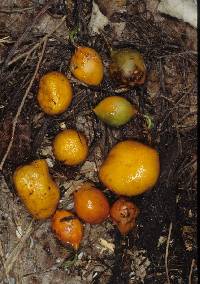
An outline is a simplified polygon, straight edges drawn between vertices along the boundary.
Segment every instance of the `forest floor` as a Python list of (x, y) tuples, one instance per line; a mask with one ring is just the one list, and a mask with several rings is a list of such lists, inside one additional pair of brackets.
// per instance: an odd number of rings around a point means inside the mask
[[(187, 283), (197, 284), (197, 215), (197, 153), (197, 37), (196, 30), (187, 24), (170, 17), (159, 14), (157, 10), (158, 0), (127, 0), (111, 1), (97, 0), (96, 13), (91, 0), (58, 1), (2, 0), (0, 4), (0, 183), (0, 283), (54, 284), (58, 283), (77, 284), (141, 284)], [(33, 221), (16, 194), (12, 180), (13, 171), (20, 165), (39, 158), (47, 160), (51, 174), (60, 187), (62, 194), (59, 208), (71, 209), (73, 205), (72, 194), (76, 185), (89, 179), (102, 188), (112, 203), (115, 197), (99, 183), (97, 172), (105, 156), (114, 144), (128, 138), (139, 140), (156, 148), (160, 152), (161, 172), (157, 185), (149, 192), (131, 199), (136, 203), (140, 210), (136, 228), (123, 238), (109, 219), (99, 225), (84, 225), (84, 236), (76, 261), (70, 261), (70, 253), (55, 238), (50, 229), (50, 222)], [(110, 80), (108, 72), (109, 58), (108, 45), (136, 47), (144, 56), (148, 72), (147, 80), (143, 86), (124, 91), (115, 88)], [(36, 99), (39, 80), (43, 74), (54, 69), (67, 75), (73, 85), (74, 97), (70, 108), (61, 115), (53, 117), (45, 115), (38, 106)], [(100, 87), (90, 87), (80, 83), (69, 73), (69, 62), (74, 50), (70, 40), (72, 36), (76, 44), (91, 46), (99, 52), (105, 64), (105, 77)], [(64, 127), (75, 128), (85, 133), (89, 142), (90, 152), (87, 160), (83, 165), (72, 168), (64, 166), (54, 159), (51, 146), (53, 137)], [(124, 126), (117, 129), (112, 128), (99, 121), (92, 112), (92, 108), (105, 97), (115, 94), (121, 94), (138, 107), (140, 114)], [(98, 26), (105, 21), (105, 27)], [(98, 13), (100, 20), (95, 22)]]

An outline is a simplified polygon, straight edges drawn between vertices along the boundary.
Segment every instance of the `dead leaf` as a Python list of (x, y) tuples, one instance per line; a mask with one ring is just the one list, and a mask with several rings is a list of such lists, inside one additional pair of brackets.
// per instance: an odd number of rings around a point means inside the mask
[(88, 24), (89, 30), (91, 35), (100, 34), (101, 32), (104, 28), (109, 22), (108, 18), (105, 16), (103, 14), (100, 10), (98, 6), (95, 2), (93, 2), (93, 6), (92, 10), (91, 17), (89, 25)]
[(95, 1), (99, 7), (100, 11), (106, 16), (109, 18), (115, 13), (117, 13), (124, 12), (125, 10), (127, 1), (125, 0), (109, 0), (111, 1), (103, 0), (97, 0)]

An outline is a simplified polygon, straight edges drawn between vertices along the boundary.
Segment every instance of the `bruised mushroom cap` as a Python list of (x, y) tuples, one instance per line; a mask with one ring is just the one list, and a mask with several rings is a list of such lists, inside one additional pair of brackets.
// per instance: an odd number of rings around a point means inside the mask
[(96, 86), (100, 84), (103, 79), (104, 69), (101, 57), (100, 56), (93, 48), (83, 46), (79, 46), (75, 51), (75, 52), (72, 57), (70, 63), (70, 70), (74, 76), (76, 78), (80, 81), (88, 85), (91, 85)]
[(111, 219), (112, 219), (114, 223), (118, 228), (121, 234), (126, 234), (136, 226), (136, 219), (139, 213), (139, 209), (137, 207), (133, 202), (127, 201), (127, 200), (123, 198), (119, 198), (112, 206), (110, 212)]
[(52, 229), (53, 232), (59, 241), (64, 245), (70, 244), (75, 250), (77, 250), (83, 237), (83, 226), (79, 219), (72, 213), (68, 211), (64, 210), (57, 210), (53, 216), (51, 225)]
[(139, 51), (135, 49), (127, 48), (124, 48), (120, 49), (115, 49), (111, 51), (111, 62), (109, 68), (109, 70), (111, 78), (115, 84), (119, 87), (131, 87), (138, 86), (144, 84), (146, 77), (146, 68), (143, 57)]

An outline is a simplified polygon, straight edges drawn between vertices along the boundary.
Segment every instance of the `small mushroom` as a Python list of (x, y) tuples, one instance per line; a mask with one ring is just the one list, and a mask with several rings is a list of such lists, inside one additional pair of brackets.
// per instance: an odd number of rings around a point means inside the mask
[(140, 52), (135, 49), (127, 48), (123, 48), (121, 49), (113, 49), (111, 52), (111, 62), (109, 68), (111, 78), (116, 85), (121, 88), (132, 87), (141, 85), (145, 82), (146, 76), (146, 68), (143, 57)]
[(130, 121), (131, 119), (137, 112), (136, 108), (126, 99), (122, 97), (118, 96), (111, 96), (102, 100), (93, 110), (95, 114), (96, 114), (98, 118), (107, 124), (114, 127), (118, 127), (123, 125)]
[(76, 78), (80, 81), (88, 85), (91, 85), (96, 86), (100, 84), (103, 78), (104, 69), (101, 57), (100, 56), (94, 49), (87, 47), (84, 46), (80, 46), (76, 48), (75, 52), (72, 57), (70, 63), (70, 70), (74, 76)]
[(36, 219), (45, 219), (50, 217), (55, 211), (60, 198), (60, 191), (58, 187), (51, 177), (49, 173), (48, 166), (46, 161), (41, 159), (42, 160), (36, 160), (31, 163), (17, 168), (13, 175), (13, 181), (17, 192), (19, 196), (31, 215)]
[(139, 213), (139, 210), (135, 204), (131, 202), (124, 199), (125, 198), (120, 198), (113, 204), (110, 211), (110, 215), (114, 223), (118, 228), (121, 234), (124, 235), (126, 234), (136, 226), (136, 219)]
[(109, 216), (109, 212), (110, 208), (109, 203), (106, 197), (101, 190), (97, 188), (91, 183), (85, 182), (87, 183), (82, 184), (74, 193), (74, 205), (76, 213), (79, 217), (80, 218), (87, 223), (93, 224), (97, 224), (101, 223)]
[(67, 244), (71, 245), (76, 251), (78, 249), (81, 241), (83, 237), (83, 226), (79, 219), (72, 213), (68, 211), (64, 210), (57, 210), (53, 216), (52, 219), (52, 225), (51, 223), (52, 230), (57, 238), (63, 245), (67, 245)]

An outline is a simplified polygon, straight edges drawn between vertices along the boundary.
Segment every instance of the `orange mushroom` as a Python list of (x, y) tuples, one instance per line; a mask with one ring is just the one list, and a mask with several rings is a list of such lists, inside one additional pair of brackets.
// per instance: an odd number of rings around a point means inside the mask
[(103, 222), (108, 216), (110, 207), (107, 199), (101, 190), (97, 189), (93, 184), (89, 183), (83, 183), (78, 190), (74, 192), (74, 205), (76, 213), (81, 219), (88, 223), (93, 224), (97, 224)]
[(83, 237), (83, 226), (79, 219), (72, 213), (68, 211), (64, 210), (57, 210), (53, 216), (52, 218), (52, 222), (51, 227), (52, 225), (52, 230), (55, 234), (57, 238), (61, 241), (61, 243), (65, 245), (68, 244), (72, 245), (72, 247), (76, 250), (78, 249), (81, 241)]
[(135, 222), (137, 217), (139, 213), (139, 210), (135, 204), (131, 202), (124, 199), (125, 198), (120, 198), (113, 204), (110, 211), (110, 215), (113, 221), (117, 226), (122, 235), (126, 234), (135, 227), (136, 223)]
[(74, 76), (75, 77), (79, 80), (86, 84), (95, 86), (100, 84), (103, 78), (103, 76), (104, 70), (102, 61), (100, 56), (94, 49), (87, 47), (83, 46), (79, 46), (75, 51), (71, 59), (70, 66), (70, 70)]

